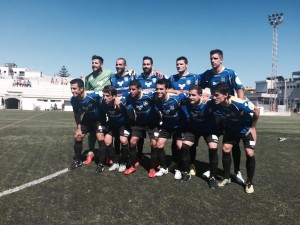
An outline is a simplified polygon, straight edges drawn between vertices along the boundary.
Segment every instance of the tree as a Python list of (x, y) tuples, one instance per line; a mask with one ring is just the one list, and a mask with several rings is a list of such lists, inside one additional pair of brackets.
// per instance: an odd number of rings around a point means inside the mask
[(61, 70), (59, 71), (58, 76), (63, 77), (69, 77), (70, 75), (68, 71), (65, 66), (62, 66)]

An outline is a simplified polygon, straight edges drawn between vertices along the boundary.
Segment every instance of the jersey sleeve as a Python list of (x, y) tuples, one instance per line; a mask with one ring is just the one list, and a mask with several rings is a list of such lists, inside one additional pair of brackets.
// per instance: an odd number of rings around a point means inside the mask
[(180, 100), (180, 101), (185, 100), (188, 98), (188, 94), (183, 92), (178, 95)]
[(198, 85), (203, 89), (207, 88), (208, 86), (208, 82), (206, 80), (206, 72), (204, 73), (199, 76), (199, 80)]
[(190, 116), (188, 112), (188, 110), (186, 104), (182, 104), (181, 106), (181, 110), (186, 118), (188, 121), (190, 117)]
[(79, 108), (78, 108), (75, 100), (72, 96), (71, 101), (71, 103), (73, 110), (74, 113), (78, 113), (79, 112)]
[(243, 88), (243, 85), (241, 81), (235, 72), (236, 71), (232, 71), (230, 79), (231, 79), (231, 81), (232, 85), (235, 90), (238, 90)]
[(167, 80), (169, 81), (169, 87), (173, 89), (174, 89), (173, 83), (174, 77), (173, 76), (175, 75), (171, 75)]
[(88, 75), (85, 79), (85, 90), (91, 90), (91, 87), (88, 81), (89, 76)]

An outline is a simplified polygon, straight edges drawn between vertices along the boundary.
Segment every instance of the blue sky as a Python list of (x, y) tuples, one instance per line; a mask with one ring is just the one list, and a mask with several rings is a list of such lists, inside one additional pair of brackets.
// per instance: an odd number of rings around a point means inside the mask
[(178, 56), (186, 56), (189, 61), (189, 71), (195, 73), (201, 73), (210, 68), (209, 51), (218, 48), (224, 50), (224, 65), (235, 70), (245, 86), (254, 86), (256, 80), (263, 80), (271, 74), (272, 50), (272, 27), (268, 22), (268, 14), (284, 12), (284, 22), (279, 27), (278, 66), (278, 74), (290, 78), (293, 71), (300, 71), (300, 0), (254, 0), (250, 1), (234, 0), (217, 0), (213, 1), (195, 0), (147, 0), (101, 0), (97, 1), (83, 0), (35, 0), (0, 0), (1, 9), (0, 20), (0, 66), (9, 61), (15, 63), (20, 67), (26, 67), (32, 70), (41, 71), (47, 75), (57, 74), (62, 65), (66, 66), (72, 77), (85, 76), (91, 72), (91, 56), (95, 54), (100, 55), (104, 58), (104, 69), (115, 70), (115, 61), (119, 56), (127, 59), (128, 67), (140, 72), (142, 64), (142, 57), (146, 55), (153, 57), (155, 67), (168, 75), (176, 73), (175, 61)]

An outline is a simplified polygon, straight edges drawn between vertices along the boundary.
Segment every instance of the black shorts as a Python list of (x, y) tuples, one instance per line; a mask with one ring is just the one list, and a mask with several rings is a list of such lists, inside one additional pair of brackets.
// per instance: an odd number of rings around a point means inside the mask
[(83, 134), (92, 133), (104, 133), (104, 130), (100, 128), (103, 128), (103, 125), (102, 127), (99, 121), (82, 121), (81, 126), (81, 130)]
[(106, 134), (108, 134), (114, 137), (124, 136), (125, 137), (129, 137), (130, 135), (130, 129), (128, 127), (124, 126), (122, 126), (118, 128), (112, 128), (110, 125), (109, 127), (108, 125)]
[(143, 126), (135, 126), (132, 128), (131, 137), (136, 136), (134, 137), (144, 138), (144, 134), (147, 133), (148, 133), (149, 138), (152, 139), (157, 138), (158, 136), (158, 129), (157, 127)]
[(253, 137), (251, 133), (250, 133), (247, 135), (234, 134), (229, 132), (225, 132), (223, 136), (223, 144), (230, 144), (234, 145), (239, 143), (240, 139), (242, 139), (243, 140), (244, 148), (249, 148), (254, 150), (256, 143), (256, 142)]
[(182, 140), (184, 136), (184, 133), (181, 133), (178, 129), (174, 128), (174, 129), (161, 128), (159, 131), (159, 138), (163, 138), (170, 139), (172, 136), (173, 133), (173, 139), (178, 140)]
[(193, 132), (189, 131), (188, 131), (185, 133), (184, 140), (192, 142), (196, 145), (196, 144), (198, 145), (199, 138), (202, 136), (207, 144), (212, 143), (210, 142), (217, 143), (218, 143), (219, 137), (217, 134), (201, 133), (197, 133), (197, 134)]

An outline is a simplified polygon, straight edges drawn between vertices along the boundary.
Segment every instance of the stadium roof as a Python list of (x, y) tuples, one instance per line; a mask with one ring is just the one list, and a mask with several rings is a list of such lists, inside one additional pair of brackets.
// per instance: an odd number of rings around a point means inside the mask
[(292, 73), (292, 76), (300, 76), (300, 71), (296, 71)]
[(266, 80), (272, 80), (277, 79), (279, 81), (284, 81), (284, 77), (282, 76), (277, 76), (275, 77), (267, 77)]

